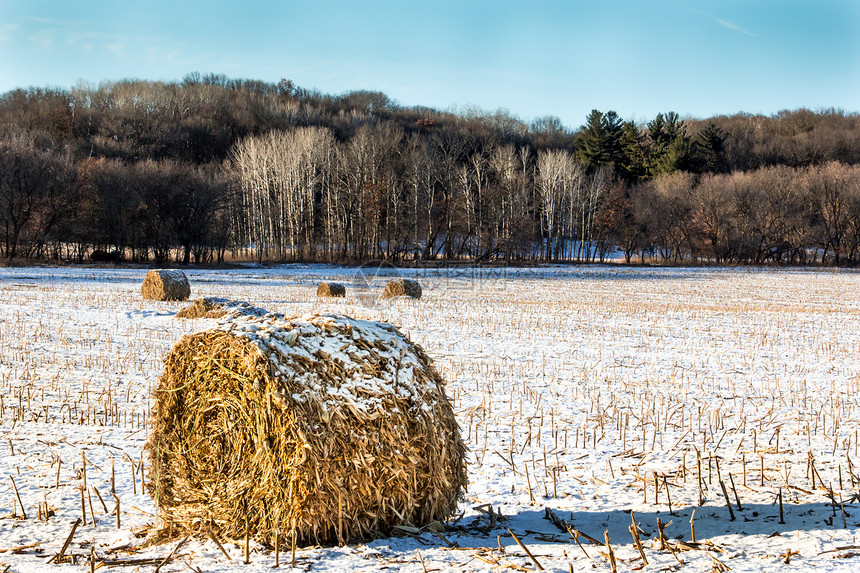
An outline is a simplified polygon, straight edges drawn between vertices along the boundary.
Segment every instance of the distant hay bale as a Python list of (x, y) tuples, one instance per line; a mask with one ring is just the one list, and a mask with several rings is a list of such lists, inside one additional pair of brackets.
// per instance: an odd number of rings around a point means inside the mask
[(212, 298), (202, 298), (196, 300), (189, 306), (182, 309), (176, 313), (175, 318), (184, 318), (188, 319), (205, 318), (211, 318), (215, 319), (224, 317), (228, 312), (224, 307), (223, 300)]
[(408, 296), (414, 299), (420, 299), (422, 295), (422, 290), (421, 286), (417, 281), (409, 279), (397, 279), (391, 281), (387, 284), (381, 298), (393, 298), (399, 296)]
[(318, 286), (317, 293), (317, 297), (344, 297), (346, 290), (344, 285), (339, 283), (329, 283), (323, 282)]
[(170, 301), (175, 300), (180, 301), (187, 300), (190, 295), (190, 284), (184, 272), (180, 270), (152, 270), (147, 273), (144, 279), (141, 290), (143, 297), (147, 299), (162, 301)]
[(190, 306), (184, 308), (177, 312), (174, 318), (183, 318), (188, 319), (205, 318), (218, 319), (223, 318), (228, 315), (235, 317), (246, 315), (261, 317), (265, 315), (269, 314), (266, 310), (254, 307), (246, 302), (214, 297), (205, 297), (194, 301)]
[(153, 429), (146, 446), (151, 461), (150, 484), (167, 534), (205, 533), (207, 526), (229, 539), (245, 536), (245, 515), (251, 536), (269, 545), (290, 540), (294, 526), (298, 544), (345, 542), (386, 534), (397, 525), (420, 527), (446, 518), (454, 512), (466, 486), (465, 449), (442, 379), (425, 353), (391, 325), (335, 315), (317, 315), (296, 319), (271, 314), (264, 316), (238, 315), (223, 320), (216, 328), (182, 338), (167, 355), (155, 394), (156, 404)]

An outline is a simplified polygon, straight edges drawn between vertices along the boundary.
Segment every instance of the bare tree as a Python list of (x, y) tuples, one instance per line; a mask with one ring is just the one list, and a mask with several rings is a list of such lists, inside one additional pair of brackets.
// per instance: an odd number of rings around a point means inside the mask
[(604, 187), (602, 176), (593, 178), (591, 188), (585, 185), (585, 168), (567, 151), (552, 150), (538, 152), (535, 185), (541, 199), (542, 231), (544, 242), (544, 259), (549, 260), (559, 257), (568, 250), (568, 243), (575, 238), (580, 239), (576, 255), (581, 258), (585, 244), (591, 239), (595, 211), (601, 193)]
[(830, 162), (822, 166), (810, 168), (806, 171), (804, 179), (811, 203), (819, 221), (819, 243), (822, 250), (821, 261), (826, 262), (829, 253), (832, 253), (832, 261), (835, 266), (840, 264), (844, 249), (844, 238), (846, 231), (848, 215), (848, 200), (850, 183), (848, 167), (838, 162)]
[[(239, 173), (241, 208), (247, 222), (243, 229), (243, 240), (253, 246), (259, 258), (271, 256), (281, 259), (309, 256), (315, 240), (316, 193), (328, 191), (326, 180), (329, 174), (334, 143), (331, 133), (325, 128), (299, 128), (286, 132), (271, 132), (266, 135), (247, 138), (238, 143), (233, 150), (233, 164)], [(329, 212), (337, 207), (327, 204)], [(334, 223), (327, 228), (333, 233)]]
[(3, 239), (0, 249), (6, 258), (11, 259), (21, 255), (31, 255), (43, 245), (48, 236), (57, 226), (64, 217), (69, 215), (77, 204), (76, 189), (73, 170), (66, 159), (56, 155), (49, 149), (42, 149), (31, 136), (18, 135), (0, 142), (0, 222)]

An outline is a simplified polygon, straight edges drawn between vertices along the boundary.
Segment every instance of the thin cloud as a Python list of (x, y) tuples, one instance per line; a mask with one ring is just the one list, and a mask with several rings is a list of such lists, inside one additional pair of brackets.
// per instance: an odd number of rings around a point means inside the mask
[(729, 20), (719, 18), (715, 18), (715, 21), (722, 26), (733, 31), (735, 31), (748, 36), (755, 37), (758, 35), (745, 29), (733, 22)]
[(105, 44), (105, 48), (115, 56), (120, 56), (124, 55), (126, 45), (123, 41), (119, 40)]
[(45, 29), (46, 30), (41, 30), (27, 36), (27, 40), (37, 47), (42, 50), (49, 51), (51, 50), (57, 38), (57, 33), (55, 30)]
[(94, 49), (94, 44), (99, 38), (98, 34), (91, 32), (85, 32), (87, 33), (70, 34), (67, 39), (67, 44), (70, 46), (75, 47), (85, 52), (90, 52)]
[(6, 25), (0, 26), (0, 42), (6, 42), (10, 41), (12, 35), (18, 28), (18, 26), (13, 24), (8, 24)]
[[(18, 32), (35, 28), (25, 36), (29, 42), (39, 50), (50, 52), (64, 47), (83, 54), (91, 54), (97, 52), (110, 54), (114, 57), (125, 57), (132, 49), (146, 53), (148, 48), (164, 45), (165, 39), (157, 36), (126, 34), (119, 34), (111, 30), (100, 29), (87, 22), (83, 21), (38, 17), (28, 17), (26, 26)], [(7, 40), (13, 31), (9, 26), (0, 26), (0, 42)]]

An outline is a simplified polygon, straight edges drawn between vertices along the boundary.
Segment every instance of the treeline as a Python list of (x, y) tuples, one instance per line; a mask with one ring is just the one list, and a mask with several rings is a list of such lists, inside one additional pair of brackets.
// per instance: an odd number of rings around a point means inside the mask
[(615, 112), (593, 111), (575, 131), (550, 115), (527, 124), (507, 112), (469, 109), (453, 112), (401, 107), (379, 92), (358, 91), (335, 96), (302, 89), (285, 80), (275, 84), (192, 74), (180, 82), (123, 81), (68, 89), (21, 89), (0, 95), (0, 256), (9, 259), (218, 262), (228, 259), (356, 262), (370, 259), (411, 260), (600, 260), (617, 250), (629, 261), (854, 265), (860, 261), (860, 115), (835, 110), (782, 112), (768, 117), (742, 114), (690, 121), (668, 111), (641, 125), (623, 121)]

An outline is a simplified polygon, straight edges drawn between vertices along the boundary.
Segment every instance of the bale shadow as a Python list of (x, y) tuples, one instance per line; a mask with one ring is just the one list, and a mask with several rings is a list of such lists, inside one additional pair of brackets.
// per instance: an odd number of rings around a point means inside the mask
[[(671, 541), (691, 541), (690, 519), (695, 510), (694, 523), (696, 538), (699, 542), (728, 535), (775, 537), (788, 536), (793, 533), (817, 531), (844, 532), (848, 539), (860, 525), (860, 509), (855, 505), (844, 504), (845, 520), (844, 526), (841, 508), (829, 503), (784, 503), (783, 511), (784, 523), (780, 523), (779, 504), (743, 504), (741, 512), (734, 506), (734, 521), (725, 506), (685, 506), (672, 511), (634, 511), (643, 544), (658, 537), (657, 519), (664, 525), (664, 536)], [(545, 509), (531, 509), (510, 515), (504, 515), (490, 528), (488, 516), (483, 514), (464, 518), (445, 533), (446, 539), (464, 549), (478, 549), (495, 546), (499, 535), (510, 543), (509, 529), (530, 546), (550, 545), (563, 543), (575, 546), (574, 538), (547, 519)], [(613, 544), (631, 545), (633, 541), (629, 528), (632, 522), (630, 510), (586, 511), (553, 510), (556, 516), (574, 529), (603, 543), (606, 531)], [(444, 541), (429, 531), (421, 535), (424, 540), (433, 539), (438, 548), (446, 547)], [(389, 543), (415, 543), (408, 537), (391, 537), (384, 540)], [(585, 536), (579, 535), (579, 541), (587, 548), (592, 545)]]

